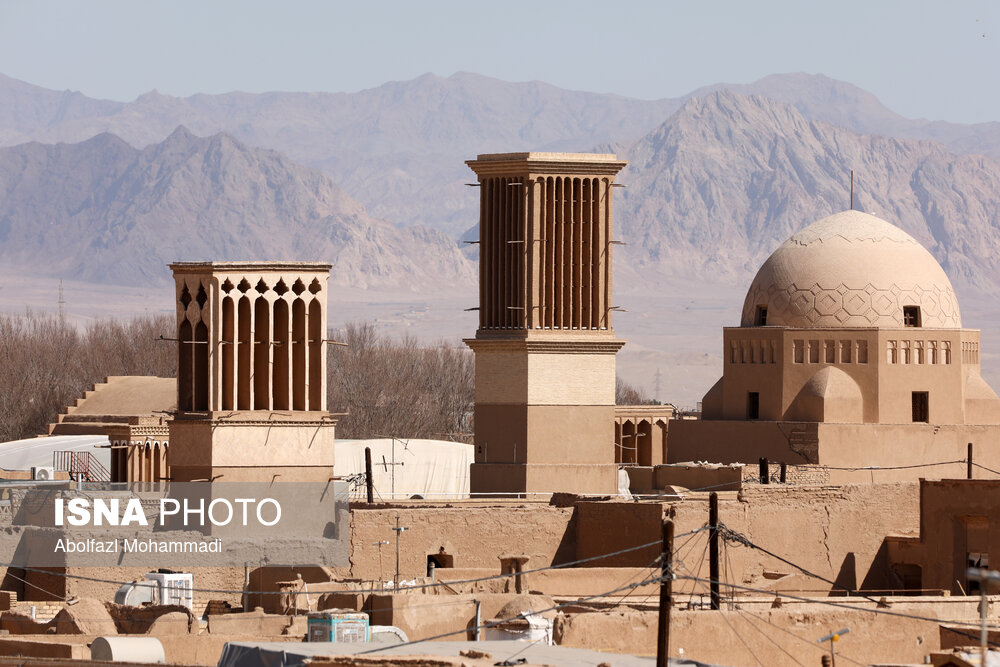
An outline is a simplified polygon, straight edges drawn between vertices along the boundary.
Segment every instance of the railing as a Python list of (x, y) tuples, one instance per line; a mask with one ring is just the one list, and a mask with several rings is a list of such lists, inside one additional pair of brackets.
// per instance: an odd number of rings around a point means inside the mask
[(110, 472), (91, 452), (65, 451), (55, 451), (53, 455), (53, 467), (58, 471), (68, 472), (71, 477), (81, 479), (88, 482), (110, 482)]

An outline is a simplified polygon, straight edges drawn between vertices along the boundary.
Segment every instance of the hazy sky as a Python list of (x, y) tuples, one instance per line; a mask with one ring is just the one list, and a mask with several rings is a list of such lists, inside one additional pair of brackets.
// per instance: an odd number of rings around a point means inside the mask
[(609, 2), (537, 0), (473, 1), (376, 1), (132, 0), (0, 0), (0, 73), (48, 88), (78, 90), (93, 96), (126, 101), (152, 89), (178, 96), (233, 91), (354, 91), (431, 72), (444, 76), (466, 70), (512, 81), (541, 80), (566, 88), (615, 93), (648, 99), (680, 95), (703, 85), (721, 82), (746, 83), (772, 73), (803, 71), (845, 80), (876, 94), (886, 106), (906, 116), (969, 122), (1000, 119), (1000, 3), (995, 1), (847, 0), (820, 2), (805, 0)]

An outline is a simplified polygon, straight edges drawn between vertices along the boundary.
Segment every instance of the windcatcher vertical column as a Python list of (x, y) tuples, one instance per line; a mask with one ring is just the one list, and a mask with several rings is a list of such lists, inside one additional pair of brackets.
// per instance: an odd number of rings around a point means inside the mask
[(335, 422), (326, 407), (327, 285), (331, 264), (304, 262), (182, 262), (169, 265), (174, 272), (178, 359), (178, 399), (176, 417), (169, 422), (171, 478), (175, 481), (217, 480), (224, 481), (327, 481), (333, 474)]
[(612, 325), (612, 186), (616, 175), (627, 163), (609, 154), (513, 153), (481, 155), (466, 163), (477, 174), (480, 187), (480, 292), (479, 325), (475, 338), (465, 341), (475, 352), (475, 460), (471, 472), (471, 491), (478, 494), (613, 493), (617, 488), (614, 435), (615, 355), (625, 341), (616, 340)]

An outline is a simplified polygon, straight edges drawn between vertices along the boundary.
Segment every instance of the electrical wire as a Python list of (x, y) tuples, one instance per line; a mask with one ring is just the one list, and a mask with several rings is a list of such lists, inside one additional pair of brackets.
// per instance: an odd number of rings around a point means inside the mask
[[(596, 561), (662, 544), (661, 539), (643, 544), (608, 553), (601, 554), (563, 563), (526, 570), (516, 573), (504, 573), (469, 579), (444, 582), (437, 582), (394, 588), (392, 592), (402, 592), (510, 578), (540, 572), (571, 567), (578, 564)], [(0, 567), (6, 567), (26, 571), (37, 572), (68, 579), (120, 585), (129, 585), (136, 582), (100, 578), (64, 572), (55, 572), (51, 570), (10, 563), (0, 563)], [(229, 589), (191, 588), (190, 592), (241, 595), (287, 595), (296, 593), (287, 591), (253, 591)], [(349, 593), (371, 593), (369, 588), (347, 589), (326, 592)], [(704, 526), (675, 537), (685, 537), (708, 529)]]
[(737, 638), (754, 658), (761, 667), (765, 664), (760, 659), (749, 646), (732, 624), (727, 617), (725, 613), (719, 615), (724, 622), (728, 625)]
[(730, 529), (720, 522), (718, 529), (720, 536), (724, 541), (730, 541), (747, 546), (760, 551), (790, 566), (795, 568), (804, 574), (817, 579), (842, 590), (848, 593), (857, 595), (877, 604), (879, 601), (867, 595), (860, 594), (843, 585), (825, 578), (808, 570), (803, 567), (752, 542), (744, 536)]
[[(907, 619), (925, 621), (933, 623), (951, 625), (958, 625), (976, 629), (980, 627), (980, 623), (960, 621), (955, 621), (894, 611), (887, 609), (860, 607), (832, 601), (824, 598), (810, 598), (782, 593), (780, 597), (791, 600), (812, 603), (844, 609), (866, 612), (877, 615), (882, 614)], [(734, 589), (738, 589), (742, 591), (771, 595), (775, 595), (775, 591), (732, 583), (728, 585)], [(704, 584), (712, 583), (711, 579), (696, 578), (689, 576), (681, 576), (680, 579), (693, 579)], [(1000, 629), (1000, 626), (992, 625), (987, 625), (987, 629)]]
[(1000, 475), (1000, 471), (998, 471), (973, 461), (972, 464), (975, 467), (985, 470), (994, 474)]
[[(737, 608), (739, 612), (745, 615), (748, 619), (753, 618), (787, 634), (796, 639), (805, 643), (811, 647), (819, 649), (818, 645), (815, 641), (802, 637), (779, 625), (772, 622), (768, 619), (756, 615), (752, 612)], [(864, 663), (859, 662), (841, 653), (837, 656), (860, 667), (863, 667)], [(785, 651), (793, 660), (798, 661)], [(776, 646), (781, 646), (774, 642)]]
[(845, 467), (831, 466), (819, 464), (797, 464), (791, 463), (786, 465), (790, 467), (808, 468), (843, 471), (872, 471), (913, 469), (967, 463), (966, 458), (961, 460), (916, 464), (897, 466), (873, 466)]
[[(523, 613), (512, 617), (496, 620), (471, 627), (443, 633), (422, 639), (396, 644), (389, 644), (358, 652), (353, 655), (361, 655), (374, 653), (391, 648), (395, 649), (423, 643), (461, 634), (466, 634), (470, 631), (476, 632), (508, 623), (523, 618)], [(572, 606), (603, 597), (607, 597), (626, 590), (662, 581), (665, 577), (657, 576), (640, 582), (619, 587), (612, 590), (593, 595), (582, 597), (573, 601), (557, 604), (547, 608), (530, 613), (534, 614), (542, 614)], [(671, 572), (666, 576), (672, 576)]]
[(746, 621), (747, 625), (754, 629), (781, 651), (787, 655), (790, 659), (801, 667), (806, 667), (803, 663), (798, 660), (789, 652), (755, 624), (750, 622), (750, 618), (756, 618), (747, 613), (736, 605), (735, 611), (741, 615)]

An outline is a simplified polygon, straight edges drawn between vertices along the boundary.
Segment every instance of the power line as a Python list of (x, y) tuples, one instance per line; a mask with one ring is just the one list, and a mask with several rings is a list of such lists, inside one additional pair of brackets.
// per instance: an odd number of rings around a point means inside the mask
[[(358, 651), (355, 655), (371, 654), (391, 648), (399, 648), (437, 640), (460, 634), (466, 634), (470, 631), (477, 632), (482, 629), (490, 628), (523, 618), (523, 613), (509, 618), (500, 619), (470, 627), (400, 644), (388, 644), (363, 651)], [(610, 596), (623, 591), (662, 581), (663, 576), (656, 576), (637, 583), (630, 584), (605, 592), (554, 605), (548, 608), (531, 612), (533, 614), (543, 614), (551, 611), (555, 611), (595, 599)]]
[(1000, 475), (1000, 471), (995, 470), (981, 464), (977, 463), (973, 461), (972, 465), (979, 468), (990, 472), (994, 474)]
[(760, 659), (754, 652), (726, 617), (726, 614), (719, 614), (723, 620), (730, 628), (736, 636), (737, 638), (754, 658), (761, 667), (765, 664)]
[[(437, 582), (394, 588), (393, 592), (400, 592), (502, 579), (539, 572), (570, 567), (582, 563), (591, 562), (647, 548), (661, 544), (661, 539), (648, 543), (560, 564), (540, 567), (515, 573), (504, 573), (477, 578), (444, 582)], [(77, 580), (120, 585), (132, 585), (135, 581), (122, 581), (54, 571), (9, 563), (0, 566)], [(243, 595), (290, 595), (295, 593), (287, 591), (253, 591), (226, 589), (192, 588), (191, 592)], [(360, 588), (356, 589), (340, 589), (328, 592), (347, 593), (370, 593), (371, 589)], [(684, 536), (692, 535), (708, 528), (704, 527), (679, 535)]]
[(798, 660), (775, 640), (757, 626), (748, 620), (754, 617), (745, 612), (737, 606), (733, 608), (744, 618), (747, 619), (746, 624), (754, 629), (777, 648), (787, 655), (790, 659), (801, 667), (806, 667), (803, 663)]
[[(814, 641), (800, 636), (781, 626), (770, 621), (769, 619), (758, 616), (747, 610), (739, 609), (737, 606), (737, 611), (742, 614), (748, 619), (753, 618), (765, 623), (787, 634), (796, 639), (805, 643), (811, 647), (819, 649)], [(838, 657), (842, 658), (856, 665), (862, 666), (864, 664), (838, 652)], [(798, 661), (793, 656), (792, 660)], [(775, 645), (781, 647), (775, 641)], [(792, 656), (785, 651), (791, 658)]]
[[(823, 598), (808, 598), (785, 593), (781, 593), (780, 597), (796, 601), (812, 603), (875, 614), (883, 614), (901, 618), (925, 621), (933, 623), (967, 626), (976, 629), (980, 628), (980, 624), (962, 621), (952, 621), (931, 617), (892, 611), (888, 609), (868, 608), (830, 601)], [(728, 582), (727, 586), (744, 591), (769, 595), (777, 595), (774, 590), (761, 589)], [(707, 584), (711, 583), (711, 579), (705, 579), (689, 576), (680, 576), (676, 579), (689, 579)], [(1000, 626), (990, 625), (988, 629), (1000, 629)]]
[(896, 466), (876, 466), (842, 467), (817, 464), (802, 464), (790, 463), (785, 465), (791, 467), (821, 469), (826, 470), (849, 471), (864, 471), (897, 470), (921, 468), (967, 463), (966, 459), (959, 460)]
[[(724, 525), (720, 523), (718, 528), (720, 536), (726, 541), (730, 541), (756, 549), (790, 566), (795, 568), (808, 576), (815, 578), (851, 594), (856, 592), (843, 585), (825, 578), (808, 570), (801, 566), (770, 551), (760, 546), (753, 543), (749, 539)], [(879, 601), (869, 596), (862, 594), (857, 594), (872, 602), (879, 603)]]

